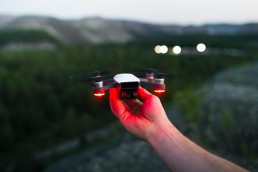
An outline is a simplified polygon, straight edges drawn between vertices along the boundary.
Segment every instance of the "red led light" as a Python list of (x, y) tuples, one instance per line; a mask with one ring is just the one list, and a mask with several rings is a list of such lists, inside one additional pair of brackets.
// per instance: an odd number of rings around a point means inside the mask
[(101, 97), (105, 95), (104, 91), (103, 93), (94, 93), (94, 96), (99, 97)]
[(161, 90), (154, 90), (155, 93), (159, 93), (160, 94), (164, 93), (166, 91), (163, 89), (159, 89)]

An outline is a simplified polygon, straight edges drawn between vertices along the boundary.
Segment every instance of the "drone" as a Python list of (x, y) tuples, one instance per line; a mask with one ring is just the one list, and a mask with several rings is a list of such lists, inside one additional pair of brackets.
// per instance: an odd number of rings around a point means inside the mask
[(120, 73), (113, 76), (113, 78), (109, 79), (103, 79), (102, 72), (98, 71), (95, 71), (90, 73), (90, 77), (80, 77), (72, 76), (71, 79), (79, 81), (83, 80), (87, 79), (85, 80), (91, 81), (92, 86), (93, 90), (93, 95), (96, 97), (101, 97), (105, 96), (106, 89), (107, 90), (111, 88), (118, 88), (119, 92), (119, 97), (121, 100), (124, 99), (137, 99), (138, 97), (138, 88), (139, 86), (148, 84), (152, 86), (154, 90), (155, 93), (160, 94), (164, 93), (166, 89), (165, 82), (165, 76), (170, 76), (175, 74), (166, 74), (162, 73), (157, 70), (153, 69), (146, 69), (145, 72), (145, 76), (143, 77), (138, 77), (131, 73)]

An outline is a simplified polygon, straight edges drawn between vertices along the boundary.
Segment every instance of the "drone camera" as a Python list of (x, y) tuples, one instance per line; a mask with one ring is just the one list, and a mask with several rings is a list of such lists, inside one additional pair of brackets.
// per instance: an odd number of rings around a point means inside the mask
[(128, 82), (126, 83), (121, 83), (120, 86), (120, 98), (123, 99), (134, 99), (138, 98), (138, 90), (139, 82)]
[(138, 97), (138, 93), (137, 90), (120, 90), (120, 95), (121, 99), (136, 99)]

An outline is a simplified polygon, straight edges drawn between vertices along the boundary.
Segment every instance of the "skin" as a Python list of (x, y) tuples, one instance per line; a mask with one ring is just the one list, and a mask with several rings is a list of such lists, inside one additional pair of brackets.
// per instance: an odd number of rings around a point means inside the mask
[(220, 171), (246, 171), (245, 169), (231, 162), (210, 153), (199, 146), (190, 140), (177, 130), (168, 118), (159, 98), (141, 87), (138, 88), (139, 100), (130, 100), (124, 101), (120, 100), (117, 88), (111, 88), (109, 99), (112, 112), (120, 121), (123, 126), (131, 133), (137, 137), (148, 142), (160, 157), (166, 164), (171, 171)]

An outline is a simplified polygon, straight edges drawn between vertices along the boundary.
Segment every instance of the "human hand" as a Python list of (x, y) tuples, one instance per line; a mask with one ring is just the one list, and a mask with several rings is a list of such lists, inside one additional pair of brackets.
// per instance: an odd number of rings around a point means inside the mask
[(153, 134), (156, 129), (165, 124), (170, 123), (165, 112), (163, 107), (158, 97), (150, 93), (142, 87), (139, 87), (138, 90), (140, 100), (136, 99), (137, 100), (129, 100), (123, 101), (119, 99), (118, 88), (111, 88), (109, 92), (110, 94), (109, 98), (111, 109), (114, 115), (119, 118), (121, 123), (129, 132), (142, 139), (147, 140)]
[(128, 131), (136, 136), (145, 140), (149, 143), (167, 165), (171, 171), (240, 171), (247, 171), (239, 166), (231, 162), (210, 153), (194, 143), (187, 138), (176, 129), (173, 124), (169, 121), (161, 103), (158, 97), (150, 93), (141, 87), (139, 87), (138, 90), (140, 100), (129, 100), (125, 102), (119, 99), (117, 88), (111, 88), (109, 97), (111, 109), (115, 116), (117, 116), (122, 124)]

